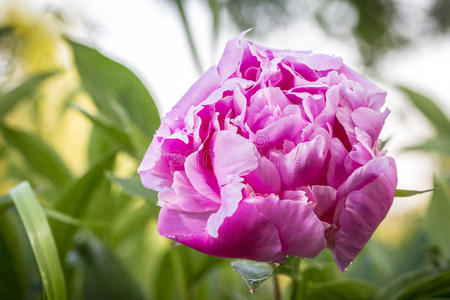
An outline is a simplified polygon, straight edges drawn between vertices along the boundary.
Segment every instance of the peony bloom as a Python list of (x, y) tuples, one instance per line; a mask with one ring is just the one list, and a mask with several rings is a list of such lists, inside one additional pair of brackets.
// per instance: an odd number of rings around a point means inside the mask
[(390, 111), (383, 109), (386, 93), (345, 65), (340, 58), (306, 51), (276, 50), (253, 44), (241, 37), (228, 42), (219, 64), (210, 68), (187, 92), (164, 118), (150, 145), (138, 170), (144, 186), (159, 192), (160, 211), (158, 229), (160, 234), (187, 246), (210, 255), (282, 263), (286, 256), (314, 257), (326, 247), (330, 248), (340, 270), (344, 270), (362, 249), (390, 208), (395, 192), (397, 181), (395, 161), (380, 150), (379, 134)]

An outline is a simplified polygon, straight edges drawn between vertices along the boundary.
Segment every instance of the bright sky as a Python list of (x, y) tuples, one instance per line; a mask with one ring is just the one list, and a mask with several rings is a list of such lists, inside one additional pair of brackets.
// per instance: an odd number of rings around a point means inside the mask
[[(167, 0), (29, 0), (24, 3), (30, 3), (38, 8), (51, 6), (77, 18), (81, 17), (89, 23), (94, 25), (94, 31), (79, 30), (76, 35), (92, 45), (96, 46), (106, 54), (124, 63), (138, 74), (150, 89), (162, 114), (168, 111), (199, 76), (194, 67), (178, 15)], [(421, 42), (416, 46), (405, 51), (387, 56), (381, 64), (381, 71), (384, 81), (374, 80), (382, 87), (388, 91), (387, 105), (392, 112), (382, 133), (383, 137), (393, 136), (388, 148), (390, 154), (396, 159), (399, 177), (399, 188), (408, 189), (426, 189), (432, 186), (433, 163), (429, 157), (416, 153), (403, 153), (399, 149), (418, 142), (431, 134), (431, 130), (422, 116), (413, 109), (403, 97), (391, 86), (384, 82), (401, 83), (423, 92), (432, 97), (444, 107), (446, 112), (450, 115), (450, 100), (448, 95), (449, 81), (448, 71), (444, 67), (450, 67), (450, 39), (434, 39)], [(299, 18), (286, 27), (272, 32), (256, 42), (277, 48), (306, 49), (343, 57), (344, 62), (360, 72), (364, 73), (353, 41), (340, 41), (327, 37), (321, 30)], [(198, 49), (205, 69), (218, 61), (226, 41), (240, 33), (230, 25), (221, 30), (216, 49), (212, 49), (211, 29), (212, 25), (208, 11), (198, 0), (188, 1), (187, 13), (190, 19)], [(393, 214), (403, 213), (412, 207), (426, 203), (427, 195), (395, 200)], [(420, 6), (427, 0), (410, 1)]]

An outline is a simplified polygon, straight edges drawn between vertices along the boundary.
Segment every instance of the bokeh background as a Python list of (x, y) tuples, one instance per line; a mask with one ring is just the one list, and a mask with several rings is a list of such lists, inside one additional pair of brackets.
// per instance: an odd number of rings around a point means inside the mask
[[(353, 296), (368, 299), (386, 285), (418, 272), (429, 272), (419, 282), (440, 276), (439, 293), (434, 290), (425, 296), (450, 297), (448, 268), (450, 255), (450, 100), (450, 0), (246, 0), (77, 0), (0, 0), (0, 193), (7, 195), (10, 188), (27, 179), (31, 183), (50, 222), (63, 267), (66, 289), (70, 299), (239, 299), (271, 299), (273, 283), (269, 281), (253, 295), (227, 260), (208, 257), (180, 246), (173, 245), (156, 234), (155, 194), (140, 188), (134, 172), (159, 121), (151, 104), (143, 110), (149, 115), (132, 114), (137, 109), (126, 105), (131, 97), (154, 102), (161, 117), (171, 108), (202, 72), (218, 61), (226, 42), (248, 28), (254, 28), (245, 36), (255, 42), (276, 48), (305, 49), (343, 57), (344, 62), (388, 91), (387, 106), (392, 112), (381, 135), (390, 154), (397, 160), (400, 189), (419, 190), (438, 188), (433, 192), (406, 198), (396, 198), (392, 209), (368, 246), (346, 273), (338, 273), (327, 251), (319, 259), (302, 261), (301, 268), (304, 272), (302, 297), (306, 299), (329, 299), (314, 293), (332, 288), (331, 297), (343, 292), (339, 282), (356, 285)], [(43, 286), (26, 233), (16, 210), (6, 198), (0, 198), (0, 299), (42, 299)], [(295, 297), (290, 278), (281, 276), (280, 281), (285, 297)], [(95, 50), (127, 67), (133, 74), (108, 60)]]

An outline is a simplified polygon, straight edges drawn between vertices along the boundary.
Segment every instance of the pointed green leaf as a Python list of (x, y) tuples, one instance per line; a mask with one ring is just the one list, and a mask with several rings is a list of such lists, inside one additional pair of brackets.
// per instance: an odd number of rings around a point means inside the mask
[(443, 134), (450, 135), (450, 122), (448, 118), (445, 114), (431, 99), (408, 88), (401, 86), (397, 87), (407, 96), (410, 101), (429, 121), (431, 123), (438, 133)]
[(35, 92), (43, 82), (45, 80), (57, 73), (59, 71), (45, 71), (47, 72), (38, 73), (31, 76), (18, 86), (7, 92), (0, 95), (0, 120), (7, 113), (16, 105), (21, 101)]
[(105, 133), (113, 139), (121, 144), (126, 145), (130, 145), (130, 140), (127, 134), (117, 126), (116, 126), (110, 121), (101, 115), (94, 116), (83, 109), (77, 105), (73, 104), (72, 107), (73, 107), (80, 112), (86, 117), (94, 124)]
[(258, 288), (262, 286), (264, 282), (272, 276), (273, 270), (272, 266), (269, 263), (250, 261), (232, 261), (231, 263), (233, 270), (239, 273), (243, 278), (246, 282), (251, 291), (255, 291)]
[(72, 48), (76, 65), (84, 88), (91, 96), (99, 111), (115, 124), (121, 124), (121, 120), (114, 108), (112, 103), (117, 103), (122, 107), (129, 117), (148, 137), (151, 137), (159, 126), (160, 121), (158, 112), (154, 102), (150, 94), (138, 77), (127, 68), (119, 63), (110, 59), (91, 47), (69, 40), (69, 43)]
[(116, 184), (121, 187), (124, 192), (130, 195), (135, 196), (141, 197), (149, 201), (153, 204), (156, 204), (157, 200), (157, 193), (144, 187), (143, 186), (140, 180), (137, 176), (127, 178), (123, 178), (117, 177), (111, 174), (107, 174), (110, 181)]
[(37, 135), (12, 129), (2, 124), (1, 129), (5, 140), (8, 145), (15, 148), (22, 155), (33, 170), (37, 173), (47, 178), (56, 185), (62, 185), (71, 179), (71, 173), (57, 153)]
[(43, 210), (28, 182), (24, 182), (11, 189), (10, 194), (21, 218), (25, 228), (37, 262), (46, 294), (49, 300), (62, 300), (66, 299), (66, 293), (65, 280), (54, 239)]
[(431, 192), (435, 191), (435, 189), (422, 190), (423, 191), (415, 190), (411, 190), (397, 189), (395, 193), (395, 197), (408, 197), (424, 193)]

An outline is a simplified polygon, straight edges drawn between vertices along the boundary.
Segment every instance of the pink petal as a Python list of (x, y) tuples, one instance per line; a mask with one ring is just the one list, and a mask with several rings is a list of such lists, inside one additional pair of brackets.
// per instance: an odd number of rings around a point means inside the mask
[(238, 70), (241, 62), (244, 51), (242, 44), (242, 40), (238, 37), (227, 42), (223, 55), (218, 64), (217, 69), (222, 79), (223, 80), (228, 78)]
[(275, 166), (270, 160), (265, 157), (261, 157), (259, 163), (258, 168), (253, 171), (247, 175), (245, 179), (248, 184), (252, 187), (255, 192), (262, 194), (269, 194), (273, 193), (276, 194), (280, 192), (281, 186), (281, 181), (280, 176), (278, 170)]
[(328, 153), (329, 145), (324, 136), (318, 134), (312, 141), (299, 144), (290, 152), (285, 155), (281, 161), (279, 167), (281, 178), (287, 189), (295, 189), (296, 187), (318, 183), (319, 178), (322, 174)]
[(202, 195), (216, 202), (220, 202), (220, 198), (219, 196), (220, 192), (218, 184), (216, 179), (212, 170), (206, 168), (207, 160), (211, 158), (207, 157), (208, 153), (200, 150), (193, 153), (187, 157), (185, 164), (185, 168), (186, 174), (196, 191)]
[(187, 173), (178, 171), (174, 173), (174, 181), (172, 187), (173, 192), (176, 198), (176, 203), (179, 208), (184, 211), (192, 212), (196, 212), (217, 211), (219, 208), (219, 204), (208, 198), (198, 193), (194, 188), (186, 175)]
[(220, 131), (215, 134), (212, 141), (213, 149), (213, 155), (212, 159), (214, 172), (220, 186), (233, 182), (242, 181), (241, 177), (246, 175), (258, 167), (258, 153), (255, 146), (250, 141), (239, 135), (231, 131)]
[(162, 191), (169, 188), (172, 183), (172, 175), (169, 168), (167, 161), (161, 159), (161, 150), (160, 145), (156, 138), (154, 138), (151, 143), (145, 154), (145, 155), (138, 168), (138, 172), (140, 176), (142, 183), (146, 188), (158, 191)]
[(377, 140), (385, 121), (385, 119), (381, 113), (372, 109), (364, 107), (362, 107), (355, 110), (351, 113), (351, 119), (355, 125), (369, 134), (373, 141)]
[(281, 245), (278, 232), (271, 222), (258, 211), (255, 206), (250, 204), (242, 200), (234, 215), (225, 219), (219, 230), (218, 234), (221, 238), (213, 238), (206, 231), (207, 214), (183, 213), (165, 208), (162, 208), (159, 216), (158, 231), (162, 235), (194, 249), (213, 256), (248, 259), (259, 261), (264, 261), (281, 263), (285, 259), (281, 251)]
[(263, 129), (259, 130), (251, 137), (252, 141), (258, 145), (260, 149), (264, 149), (276, 147), (276, 146), (282, 144), (286, 140), (293, 140), (298, 137), (301, 130), (305, 123), (303, 121), (300, 114), (294, 114), (282, 118), (272, 123)]
[(272, 224), (276, 227), (279, 233), (282, 245), (282, 251), (287, 255), (303, 257), (315, 257), (320, 251), (326, 247), (326, 241), (324, 237), (324, 231), (322, 223), (313, 212), (314, 205), (304, 203), (300, 201), (295, 201), (286, 199), (280, 200), (274, 196), (258, 197), (246, 201), (254, 203), (259, 211), (270, 220)]
[[(388, 165), (375, 179), (361, 188), (350, 192), (346, 198), (337, 223), (339, 227), (333, 238), (329, 242), (329, 246), (332, 251), (340, 271), (344, 271), (362, 249), (370, 238), (377, 227), (385, 217), (392, 203), (397, 183), (397, 177), (395, 163), (392, 158), (384, 157)], [(365, 177), (371, 177), (371, 175)]]
[(225, 218), (232, 216), (235, 212), (239, 204), (243, 197), (242, 195), (242, 191), (245, 185), (241, 183), (231, 183), (221, 187), (221, 196), (222, 202), (220, 207), (217, 212), (211, 215), (207, 223), (207, 231), (209, 235), (216, 238), (218, 237), (219, 229), (222, 225)]
[(355, 170), (349, 177), (338, 189), (338, 193), (337, 198), (340, 199), (346, 196), (353, 191), (360, 189), (369, 183), (375, 180), (378, 176), (384, 172), (390, 167), (391, 158), (383, 156), (375, 158), (370, 161), (365, 165)]

